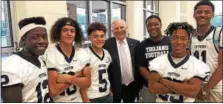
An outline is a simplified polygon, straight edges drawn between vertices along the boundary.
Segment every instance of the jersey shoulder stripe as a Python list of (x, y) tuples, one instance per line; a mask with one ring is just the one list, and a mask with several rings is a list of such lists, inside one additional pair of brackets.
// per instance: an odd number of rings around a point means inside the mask
[(222, 41), (221, 43), (222, 39), (221, 40), (222, 36), (222, 30), (223, 28), (219, 27), (216, 27), (213, 34), (213, 43), (216, 51), (219, 52), (219, 47), (223, 46), (222, 45)]

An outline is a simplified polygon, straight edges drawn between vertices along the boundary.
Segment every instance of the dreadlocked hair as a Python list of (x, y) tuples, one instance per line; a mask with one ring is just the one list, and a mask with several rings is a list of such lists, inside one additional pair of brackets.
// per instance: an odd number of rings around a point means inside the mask
[(169, 25), (165, 31), (164, 31), (166, 35), (171, 37), (173, 32), (178, 29), (183, 29), (187, 31), (188, 35), (188, 37), (194, 36), (193, 35), (195, 31), (195, 30), (192, 25), (191, 25), (186, 22), (174, 22), (170, 24)]

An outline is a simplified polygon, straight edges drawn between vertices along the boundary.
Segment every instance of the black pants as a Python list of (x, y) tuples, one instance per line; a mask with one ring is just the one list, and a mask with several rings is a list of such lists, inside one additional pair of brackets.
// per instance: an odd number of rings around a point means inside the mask
[(123, 102), (126, 103), (134, 103), (136, 97), (138, 92), (137, 91), (136, 83), (134, 82), (133, 82), (131, 83), (127, 86), (123, 84), (122, 87), (121, 91), (121, 95), (119, 96), (114, 96), (113, 101), (113, 102), (118, 103), (120, 103), (123, 98)]

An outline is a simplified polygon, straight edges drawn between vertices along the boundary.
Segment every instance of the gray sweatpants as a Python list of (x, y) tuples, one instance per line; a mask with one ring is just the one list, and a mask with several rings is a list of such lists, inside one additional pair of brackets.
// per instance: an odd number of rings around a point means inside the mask
[(142, 96), (141, 94), (142, 98), (142, 101), (140, 102), (147, 103), (149, 102), (150, 103), (155, 103), (156, 101), (156, 96), (152, 94), (149, 92), (147, 87), (145, 86), (144, 85), (141, 91)]

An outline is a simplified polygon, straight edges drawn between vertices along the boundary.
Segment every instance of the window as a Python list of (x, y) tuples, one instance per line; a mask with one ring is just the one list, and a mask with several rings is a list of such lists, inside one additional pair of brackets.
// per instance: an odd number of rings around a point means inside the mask
[(144, 28), (144, 39), (148, 38), (149, 36), (149, 34), (148, 34), (145, 22), (148, 16), (149, 17), (151, 15), (159, 15), (159, 1), (152, 0), (150, 1), (144, 1), (144, 22), (143, 20)]
[[(122, 19), (126, 20), (126, 7), (124, 3), (122, 3), (124, 2), (114, 1), (110, 4), (112, 4), (112, 11), (111, 15), (112, 13), (111, 22), (114, 20), (118, 19)], [(112, 31), (110, 31), (111, 37), (113, 37)]]
[(100, 0), (96, 1), (90, 0), (92, 1), (86, 0), (82, 0), (84, 1), (67, 1), (67, 8), (68, 16), (78, 21), (83, 31), (85, 39), (84, 43), (83, 43), (85, 47), (89, 46), (90, 45), (90, 41), (88, 39), (87, 30), (88, 24), (92, 23), (93, 22), (100, 22), (104, 24), (107, 28), (106, 39), (110, 37), (111, 37), (111, 24), (112, 20), (117, 19), (125, 19), (126, 17), (126, 4), (125, 0), (114, 1), (106, 0)]
[(87, 7), (87, 2), (85, 1), (67, 1), (67, 6), (68, 16), (75, 20), (77, 20), (77, 21), (79, 24), (82, 30), (84, 35), (84, 39), (87, 40), (87, 31), (88, 21), (88, 17), (87, 10), (88, 12)]
[(211, 24), (217, 27), (223, 27), (222, 24), (222, 18), (223, 16), (221, 15), (217, 15), (213, 17), (211, 21)]
[(1, 40), (2, 42), (1, 47), (13, 47), (13, 39), (11, 33), (11, 26), (10, 22), (11, 22), (10, 18), (10, 14), (9, 9), (10, 9), (9, 6), (9, 2), (5, 1), (1, 1), (1, 8), (2, 6), (1, 10), (2, 14), (1, 21)]
[(124, 19), (125, 20), (126, 19), (125, 15), (126, 11), (125, 9), (125, 5), (114, 3), (112, 5), (112, 20), (119, 19)]
[(5, 58), (11, 55), (14, 51), (14, 47), (13, 36), (12, 27), (11, 22), (12, 24), (11, 19), (10, 2), (8, 1), (1, 1), (1, 15), (2, 13), (1, 22), (1, 58), (3, 62)]
[(145, 5), (144, 4), (145, 8), (145, 9), (150, 10), (152, 10), (152, 1), (144, 1)]
[(222, 16), (223, 18), (222, 11), (222, 1), (212, 1), (212, 2), (215, 6), (215, 16), (212, 18), (211, 23), (213, 25), (217, 27), (223, 27), (222, 24)]
[[(104, 1), (92, 1), (92, 22), (98, 22), (103, 23), (106, 27), (107, 29), (109, 24), (108, 17), (108, 11), (109, 13), (108, 7), (108, 5), (109, 7), (108, 2)], [(106, 39), (109, 38), (109, 35), (107, 31), (106, 35)]]

